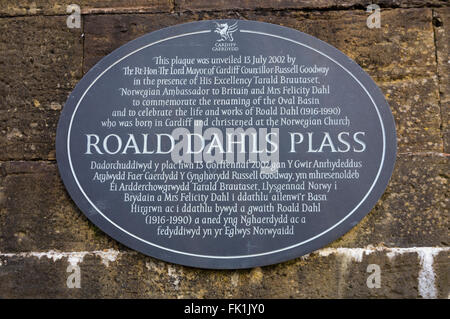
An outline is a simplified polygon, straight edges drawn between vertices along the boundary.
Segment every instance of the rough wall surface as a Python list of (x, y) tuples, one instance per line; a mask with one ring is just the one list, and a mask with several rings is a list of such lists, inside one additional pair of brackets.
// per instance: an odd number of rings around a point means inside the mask
[[(372, 1), (332, 0), (305, 1), (285, 0), (197, 0), (116, 0), (98, 1), (0, 0), (0, 298), (74, 297), (181, 298), (449, 298), (448, 223), (448, 182), (450, 145), (449, 118), (450, 91), (448, 46), (449, 42), (450, 8), (446, 0), (374, 0), (381, 8), (381, 28), (368, 29), (366, 6)], [(249, 19), (283, 25), (308, 33), (333, 45), (353, 59), (367, 71), (383, 91), (395, 117), (398, 139), (398, 157), (393, 176), (385, 193), (370, 213), (351, 231), (327, 247), (303, 257), (274, 266), (234, 271), (202, 270), (166, 263), (130, 250), (108, 237), (85, 218), (68, 196), (57, 172), (54, 143), (58, 118), (67, 96), (85, 72), (104, 56), (124, 43), (148, 32), (184, 22), (219, 18)], [(68, 29), (66, 7), (73, 2), (80, 4), (82, 15), (82, 28)], [(381, 279), (380, 288), (369, 288), (367, 267), (371, 264), (380, 266)], [(69, 266), (79, 266), (82, 288), (68, 288), (67, 280), (71, 272)]]

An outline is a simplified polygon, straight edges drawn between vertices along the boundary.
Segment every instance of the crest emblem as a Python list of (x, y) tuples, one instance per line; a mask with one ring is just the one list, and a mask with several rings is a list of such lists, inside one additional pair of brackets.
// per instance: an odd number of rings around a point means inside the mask
[(235, 23), (229, 26), (228, 23), (216, 23), (216, 28), (214, 32), (219, 34), (220, 38), (220, 39), (217, 40), (218, 42), (229, 41), (231, 42), (234, 41), (232, 33), (233, 34), (236, 30), (237, 32), (237, 22), (235, 22)]

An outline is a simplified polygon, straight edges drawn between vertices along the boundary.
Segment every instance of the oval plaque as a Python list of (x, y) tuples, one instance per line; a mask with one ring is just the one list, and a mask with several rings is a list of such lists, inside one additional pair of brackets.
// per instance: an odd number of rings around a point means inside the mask
[(335, 48), (313, 37), (292, 29), (265, 23), (236, 20), (218, 20), (183, 24), (153, 32), (128, 43), (106, 56), (87, 73), (73, 91), (63, 109), (57, 132), (57, 158), (60, 174), (72, 199), (91, 221), (114, 239), (145, 254), (167, 261), (190, 266), (221, 269), (254, 267), (282, 262), (311, 252), (337, 239), (358, 223), (372, 208), (385, 190), (393, 169), (396, 153), (395, 125), (388, 105), (378, 87), (358, 65)]

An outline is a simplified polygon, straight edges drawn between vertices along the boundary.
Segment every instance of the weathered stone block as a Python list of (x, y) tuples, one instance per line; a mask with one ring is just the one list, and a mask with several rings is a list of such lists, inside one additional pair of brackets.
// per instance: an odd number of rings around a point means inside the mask
[(377, 4), (383, 7), (394, 8), (398, 7), (409, 8), (429, 6), (443, 6), (447, 3), (442, 0), (394, 0), (364, 0), (360, 1), (346, 0), (309, 0), (305, 1), (287, 0), (280, 0), (276, 1), (266, 0), (255, 1), (247, 0), (233, 0), (229, 1), (223, 0), (216, 1), (200, 0), (195, 1), (185, 0), (176, 0), (176, 9), (188, 11), (205, 11), (228, 10), (242, 10), (273, 9), (277, 10), (300, 9), (327, 9), (364, 8), (371, 4)]
[(102, 58), (120, 46), (138, 37), (150, 32), (158, 30), (162, 28), (177, 24), (193, 21), (192, 17), (184, 15), (179, 16), (175, 14), (133, 15), (125, 14), (127, 15), (102, 15), (86, 16), (85, 21), (85, 59), (83, 71), (85, 73), (92, 67)]
[[(385, 252), (378, 252), (364, 257), (361, 262), (357, 262), (346, 260), (346, 256), (342, 256), (343, 264), (347, 266), (343, 270), (342, 279), (340, 287), (341, 291), (341, 296), (345, 298), (415, 298), (419, 297), (418, 290), (418, 275), (420, 268), (418, 257), (416, 253), (406, 253), (391, 259), (387, 257)], [(370, 289), (367, 284), (367, 279), (374, 272), (367, 272), (367, 268), (370, 264), (377, 265), (380, 270), (380, 288), (372, 287)]]
[(436, 55), (438, 68), (439, 88), (442, 123), (442, 132), (444, 143), (444, 152), (450, 153), (450, 73), (450, 58), (449, 54), (450, 32), (450, 7), (437, 9), (433, 10), (433, 23), (435, 32), (436, 46)]
[(450, 267), (449, 255), (449, 251), (440, 251), (434, 259), (433, 267), (435, 271), (436, 275), (435, 283), (437, 292), (437, 297), (439, 298), (448, 299), (450, 296), (450, 275), (449, 271)]
[(70, 15), (67, 12), (67, 6), (74, 3), (80, 6), (81, 12), (83, 14), (93, 13), (116, 12), (169, 12), (173, 7), (170, 0), (94, 0), (80, 0), (75, 2), (70, 0), (62, 0), (58, 1), (46, 0), (3, 0), (0, 9), (0, 16), (12, 16), (35, 15)]
[(0, 72), (1, 76), (0, 87), (0, 124), (0, 145), (3, 149), (0, 153), (0, 160), (43, 159), (55, 159), (54, 143), (56, 132), (56, 127), (60, 111), (69, 93), (81, 77), (82, 55), (82, 39), (80, 30), (66, 28), (65, 17), (28, 17), (26, 18), (8, 18), (0, 19)]
[[(441, 268), (448, 266), (448, 262), (442, 259), (444, 255), (448, 257), (448, 251), (441, 250), (440, 254), (428, 255), (428, 262), (423, 262), (424, 252), (433, 250), (429, 248), (391, 250), (381, 247), (366, 249), (356, 249), (320, 250), (310, 255), (277, 265), (236, 271), (230, 270), (223, 271), (203, 270), (165, 263), (135, 252), (103, 251), (62, 253), (54, 252), (10, 254), (0, 254), (0, 278), (3, 283), (0, 287), (0, 298), (34, 297), (61, 298), (254, 298), (402, 298), (433, 297), (446, 298), (445, 292), (448, 288), (442, 280)], [(80, 288), (68, 288), (67, 281), (73, 283), (74, 266), (78, 267), (80, 277)], [(374, 282), (373, 270), (367, 272), (370, 264), (378, 266), (379, 286), (367, 285)]]
[(432, 13), (430, 9), (395, 9), (383, 11), (381, 28), (369, 29), (366, 24), (368, 12), (356, 10), (352, 11), (302, 12), (279, 12), (259, 14), (255, 12), (249, 12), (242, 15), (246, 18), (290, 27), (314, 36), (336, 47), (358, 63), (377, 82), (403, 80), (435, 76), (436, 65), (434, 52), (433, 31), (431, 20)]
[(40, 251), (53, 249), (66, 250), (93, 250), (102, 248), (119, 247), (116, 243), (102, 232), (85, 218), (68, 196), (58, 174), (56, 164), (47, 162), (9, 162), (0, 164), (1, 175), (0, 183), (0, 252)]
[(55, 297), (59, 296), (62, 298), (67, 297), (74, 293), (73, 297), (76, 297), (77, 289), (67, 289), (66, 282), (67, 278), (66, 269), (68, 264), (66, 260), (54, 261), (45, 257), (43, 258), (32, 257), (26, 258), (18, 256), (13, 256), (9, 257), (0, 257), (0, 281), (3, 283), (0, 286), (0, 298), (45, 298), (51, 296)]
[(424, 156), (400, 155), (397, 160), (393, 175), (384, 194), (369, 214), (354, 228), (338, 240), (332, 243), (331, 247), (362, 247), (382, 243), (391, 247), (440, 246), (448, 246), (448, 200), (449, 196), (448, 181), (448, 157), (435, 155)]
[[(383, 8), (411, 8), (431, 6), (434, 7), (441, 7), (447, 4), (445, 0), (364, 0), (360, 1), (354, 0), (304, 0), (300, 1), (292, 0), (279, 0), (275, 1), (267, 0), (260, 0), (256, 1), (246, 0), (218, 0), (214, 1), (204, 0), (196, 0), (192, 1), (184, 0), (80, 0), (76, 2), (81, 8), (83, 14), (104, 13), (135, 13), (199, 11), (244, 10), (273, 10), (318, 9), (322, 10), (327, 9), (364, 9), (370, 4), (374, 3), (379, 5)], [(66, 7), (74, 1), (66, 0), (55, 1), (47, 0), (3, 0), (0, 9), (0, 16), (50, 15), (63, 15), (67, 14)]]
[(381, 83), (380, 87), (384, 94), (393, 114), (396, 123), (397, 143), (397, 149), (399, 153), (408, 152), (422, 152), (432, 151), (441, 152), (443, 145), (441, 135), (441, 123), (438, 88), (438, 82), (436, 77), (405, 81), (398, 81)]

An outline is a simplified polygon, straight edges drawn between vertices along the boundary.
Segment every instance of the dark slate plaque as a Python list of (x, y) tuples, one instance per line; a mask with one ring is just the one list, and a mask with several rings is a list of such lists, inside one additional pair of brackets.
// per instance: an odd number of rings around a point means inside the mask
[(113, 238), (134, 249), (162, 260), (195, 267), (224, 269), (254, 267), (282, 262), (311, 252), (337, 239), (358, 223), (372, 208), (385, 190), (393, 169), (396, 155), (396, 135), (392, 114), (379, 88), (357, 64), (335, 48), (315, 38), (292, 29), (259, 22), (234, 20), (218, 20), (183, 24), (153, 32), (128, 43), (104, 58), (88, 72), (73, 91), (63, 109), (57, 132), (57, 157), (60, 173), (70, 196), (92, 222)]

